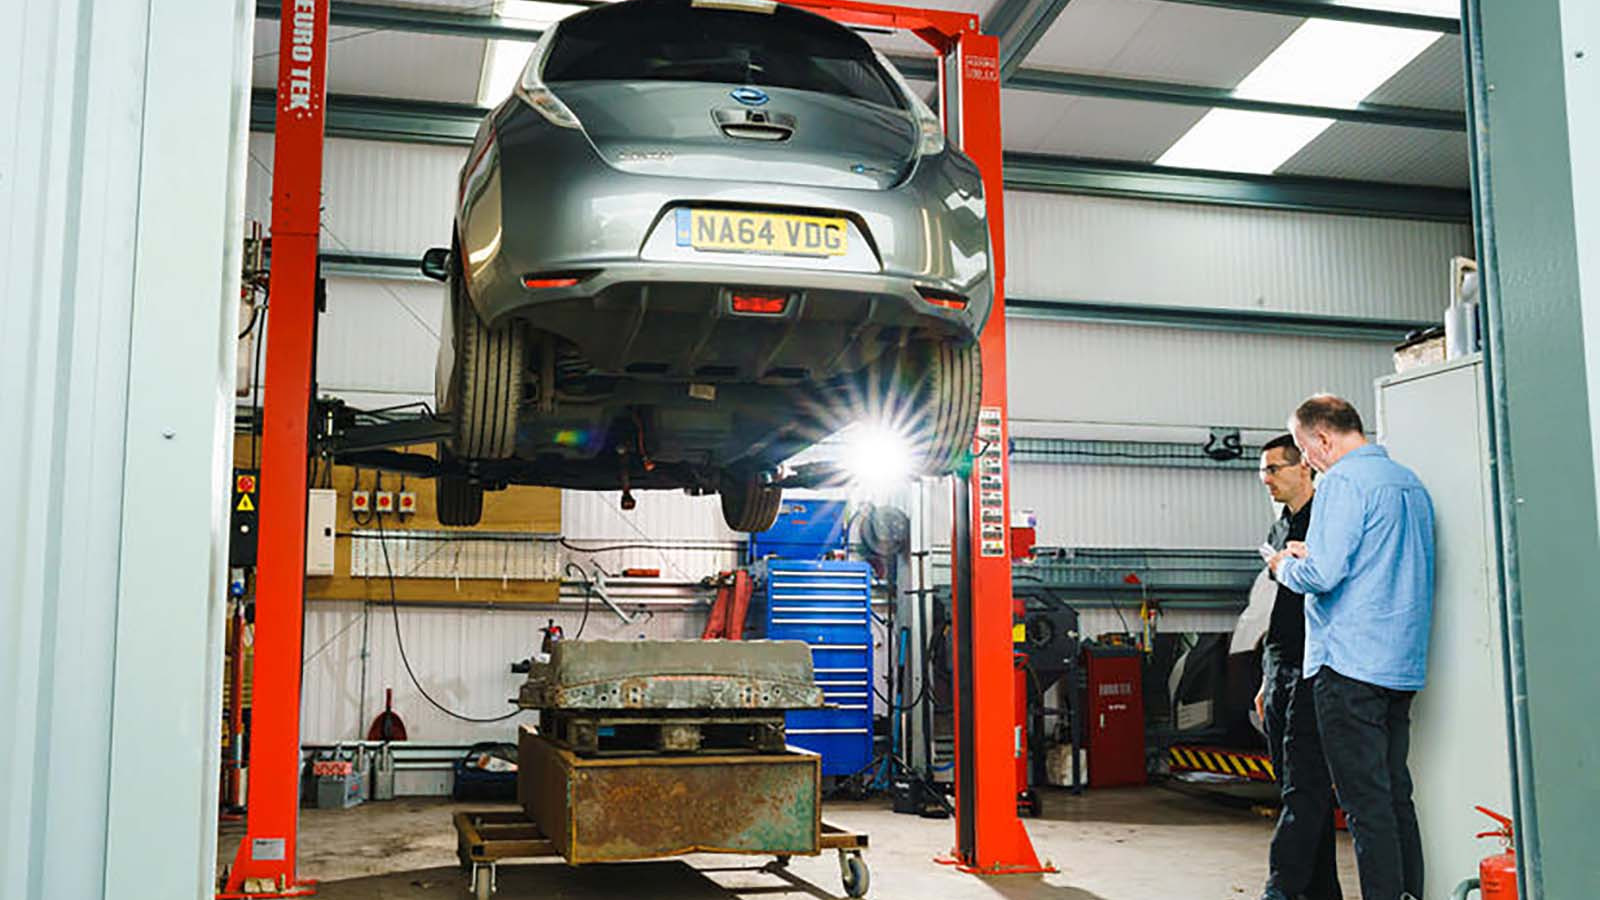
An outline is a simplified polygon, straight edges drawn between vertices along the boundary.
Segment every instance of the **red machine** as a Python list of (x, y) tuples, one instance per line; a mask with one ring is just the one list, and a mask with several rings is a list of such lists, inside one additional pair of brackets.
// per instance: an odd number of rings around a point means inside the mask
[(1086, 726), (1088, 758), (1088, 783), (1091, 788), (1146, 784), (1145, 736), (1142, 691), (1143, 653), (1137, 647), (1093, 645), (1085, 648), (1084, 657), (1087, 681)]
[(1514, 848), (1512, 844), (1514, 833), (1512, 820), (1483, 806), (1475, 806), (1477, 810), (1495, 820), (1500, 825), (1495, 830), (1478, 833), (1476, 837), (1497, 837), (1501, 839), (1504, 852), (1483, 859), (1480, 863), (1479, 890), (1483, 900), (1517, 900), (1518, 895), (1517, 880), (1517, 866)]

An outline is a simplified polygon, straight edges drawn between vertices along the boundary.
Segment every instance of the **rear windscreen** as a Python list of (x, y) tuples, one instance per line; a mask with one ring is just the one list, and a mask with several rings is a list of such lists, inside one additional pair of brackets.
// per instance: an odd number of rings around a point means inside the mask
[(547, 84), (578, 81), (688, 81), (805, 90), (846, 97), (895, 108), (904, 108), (903, 100), (863, 39), (841, 26), (817, 16), (782, 7), (770, 14), (718, 9), (700, 9), (683, 2), (633, 3), (597, 9), (567, 20), (560, 27), (544, 63), (542, 78)]

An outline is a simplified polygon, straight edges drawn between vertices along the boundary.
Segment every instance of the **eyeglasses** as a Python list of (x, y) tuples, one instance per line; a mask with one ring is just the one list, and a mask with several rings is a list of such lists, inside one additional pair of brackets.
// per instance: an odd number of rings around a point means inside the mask
[(1274, 476), (1280, 471), (1285, 469), (1297, 467), (1301, 463), (1286, 463), (1282, 464), (1269, 464), (1259, 467), (1258, 472), (1265, 475)]

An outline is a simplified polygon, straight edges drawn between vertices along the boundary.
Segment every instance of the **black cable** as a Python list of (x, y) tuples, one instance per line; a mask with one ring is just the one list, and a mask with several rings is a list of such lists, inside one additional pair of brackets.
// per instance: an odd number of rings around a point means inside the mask
[(255, 339), (254, 356), (251, 380), (252, 398), (250, 440), (251, 469), (259, 469), (259, 460), (257, 443), (261, 427), (261, 405), (260, 401), (261, 385), (260, 373), (263, 341), (266, 331), (266, 321), (269, 304), (264, 302), (259, 308), (260, 312), (258, 325), (260, 332)]
[(520, 708), (501, 716), (485, 717), (470, 716), (456, 712), (446, 707), (433, 698), (423, 686), (412, 668), (404, 646), (399, 616), (395, 577), (387, 549), (381, 518), (377, 522), (380, 544), (384, 559), (391, 601), (391, 609), (397, 646), (402, 662), (410, 680), (427, 702), (446, 715), (459, 720), (474, 723), (494, 723), (508, 720), (523, 712)]
[(580, 638), (586, 626), (589, 616), (592, 600), (592, 582), (587, 573), (574, 562), (569, 561), (563, 571), (568, 572), (576, 569), (584, 584), (585, 589), (583, 614), (578, 628), (572, 639), (576, 640)]
[[(249, 335), (255, 328), (260, 318), (260, 314), (262, 306), (258, 304), (252, 303), (250, 320), (242, 331), (238, 335), (238, 340), (242, 340)], [(252, 288), (252, 295), (256, 290)]]
[(885, 703), (888, 709), (894, 712), (912, 712), (928, 699), (929, 685), (928, 679), (924, 679), (918, 697), (908, 705), (902, 706), (895, 705), (875, 684), (873, 690), (877, 698)]

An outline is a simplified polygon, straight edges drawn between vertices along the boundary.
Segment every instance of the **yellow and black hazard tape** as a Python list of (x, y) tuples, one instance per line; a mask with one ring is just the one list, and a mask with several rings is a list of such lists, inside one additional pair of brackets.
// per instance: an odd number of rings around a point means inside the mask
[(1244, 754), (1210, 748), (1195, 747), (1178, 745), (1170, 747), (1168, 752), (1169, 762), (1173, 770), (1210, 772), (1261, 781), (1274, 781), (1274, 774), (1270, 760), (1264, 756), (1252, 754)]

